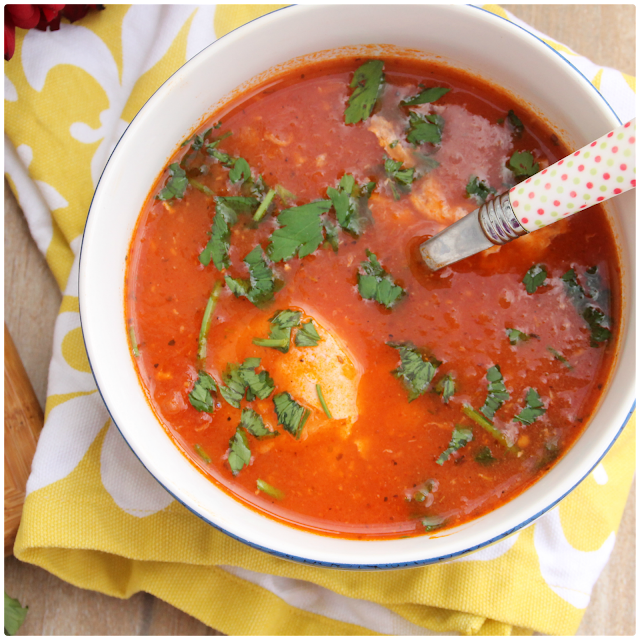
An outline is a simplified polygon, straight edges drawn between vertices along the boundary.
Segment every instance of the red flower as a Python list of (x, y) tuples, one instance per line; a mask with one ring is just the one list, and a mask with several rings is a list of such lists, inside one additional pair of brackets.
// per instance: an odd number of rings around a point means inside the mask
[(103, 10), (104, 5), (36, 5), (24, 4), (22, 5), (5, 5), (4, 13), (5, 17), (4, 33), (5, 39), (5, 60), (10, 60), (15, 50), (15, 27), (26, 29), (35, 28), (42, 31), (59, 29), (61, 17), (65, 17), (72, 23), (84, 17), (90, 9)]

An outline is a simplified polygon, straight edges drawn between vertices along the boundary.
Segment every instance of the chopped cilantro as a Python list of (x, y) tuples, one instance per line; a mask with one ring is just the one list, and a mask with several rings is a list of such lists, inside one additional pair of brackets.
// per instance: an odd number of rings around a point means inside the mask
[(206, 464), (210, 464), (211, 462), (211, 458), (200, 444), (194, 444), (194, 449), (196, 452), (203, 460)]
[(242, 409), (241, 421), (239, 426), (244, 428), (250, 434), (258, 438), (271, 438), (279, 435), (278, 431), (271, 431), (265, 427), (262, 417), (252, 409), (246, 407)]
[(277, 184), (275, 187), (276, 192), (279, 197), (286, 206), (288, 206), (296, 201), (297, 197), (290, 191), (285, 188), (281, 185)]
[(302, 258), (314, 252), (324, 240), (321, 214), (327, 212), (331, 207), (331, 202), (327, 200), (320, 200), (300, 206), (283, 210), (277, 217), (279, 228), (274, 231), (270, 238), (270, 243), (267, 249), (268, 255), (274, 262), (290, 260), (297, 253), (298, 257)]
[(233, 166), (229, 173), (229, 180), (234, 184), (241, 180), (246, 181), (251, 179), (251, 170), (249, 164), (243, 157), (239, 157), (234, 160)]
[[(331, 187), (327, 188), (327, 195), (330, 199), (336, 212), (337, 219), (341, 227), (346, 231), (357, 237), (361, 234), (366, 218), (366, 211), (367, 207), (366, 202), (375, 186), (375, 183), (369, 183), (364, 187), (360, 187), (356, 184), (355, 179), (352, 175), (346, 174), (340, 180), (338, 190)], [(372, 189), (370, 185), (374, 185)]]
[(436, 114), (428, 115), (422, 115), (414, 112), (410, 112), (409, 118), (409, 129), (407, 133), (407, 141), (416, 146), (420, 145), (426, 142), (434, 144), (440, 144), (442, 137), (442, 133), (444, 126), (444, 120), (441, 116)]
[(509, 167), (514, 173), (517, 178), (524, 178), (529, 177), (535, 174), (540, 170), (539, 163), (534, 163), (534, 158), (531, 152), (527, 151), (515, 151), (509, 161)]
[(448, 448), (442, 453), (436, 461), (437, 464), (442, 465), (450, 458), (451, 454), (463, 447), (473, 440), (473, 433), (471, 429), (463, 428), (456, 425), (454, 428)]
[(181, 199), (184, 195), (188, 182), (185, 171), (180, 166), (178, 163), (173, 163), (169, 165), (170, 176), (165, 186), (156, 197), (157, 199), (165, 201), (175, 198)]
[(434, 377), (438, 367), (441, 363), (433, 357), (426, 359), (417, 347), (411, 343), (407, 342), (403, 343), (394, 343), (390, 342), (386, 344), (399, 352), (401, 363), (399, 367), (391, 372), (394, 376), (402, 381), (408, 392), (408, 401), (411, 402), (423, 394), (424, 394)]
[(525, 407), (518, 415), (514, 417), (514, 420), (518, 421), (525, 425), (529, 425), (536, 421), (539, 416), (543, 415), (546, 411), (538, 393), (534, 388), (530, 388), (526, 396), (525, 403)]
[(332, 248), (334, 252), (337, 252), (339, 248), (339, 227), (337, 224), (333, 224), (329, 219), (324, 219), (322, 224), (326, 237), (325, 243)]
[(202, 360), (206, 359), (207, 347), (207, 339), (211, 324), (212, 315), (218, 300), (222, 286), (222, 281), (217, 281), (213, 287), (205, 308), (198, 339), (198, 344), (197, 359)]
[(214, 379), (206, 371), (199, 371), (199, 376), (194, 385), (192, 390), (189, 394), (189, 401), (193, 407), (202, 412), (212, 412), (214, 407), (214, 400), (213, 396), (217, 389)]
[(488, 369), (486, 377), (489, 382), (488, 387), (488, 392), (487, 397), (483, 406), (480, 410), (488, 419), (492, 420), (497, 410), (503, 405), (505, 401), (509, 399), (509, 394), (505, 386), (502, 374), (498, 365), (494, 365)]
[(128, 333), (131, 345), (133, 355), (137, 358), (140, 354), (134, 328), (131, 324), (128, 329)]
[(545, 266), (546, 265), (538, 264), (531, 267), (524, 276), (523, 281), (528, 294), (532, 294), (536, 291), (538, 287), (543, 286), (547, 276), (547, 270)]
[(213, 151), (218, 147), (221, 142), (232, 135), (232, 131), (228, 131), (216, 138), (215, 138), (209, 143), (205, 146), (208, 154), (213, 156)]
[(475, 456), (475, 461), (484, 466), (489, 466), (498, 461), (492, 454), (491, 450), (487, 445), (478, 451)]
[(573, 367), (563, 355), (551, 346), (547, 346), (548, 351), (553, 354), (554, 358), (562, 363), (566, 367), (570, 370), (573, 370)]
[(390, 144), (389, 142), (389, 148), (393, 149), (398, 145), (399, 141), (399, 140), (395, 139), (397, 140), (393, 140)]
[(455, 382), (451, 374), (446, 374), (436, 383), (435, 387), (435, 391), (442, 396), (442, 400), (446, 405), (450, 399), (455, 394), (456, 388)]
[(469, 418), (475, 422), (484, 429), (499, 442), (509, 450), (514, 452), (518, 452), (518, 447), (514, 444), (510, 444), (506, 437), (491, 421), (486, 419), (482, 414), (466, 403), (462, 408), (462, 412)]
[(315, 347), (321, 339), (313, 323), (313, 319), (307, 322), (302, 324), (296, 333), (295, 338), (295, 345), (298, 347)]
[(264, 217), (267, 212), (270, 205), (276, 193), (275, 189), (270, 189), (260, 204), (253, 217), (254, 221), (260, 221)]
[(397, 161), (385, 156), (384, 165), (385, 174), (394, 182), (391, 182), (391, 187), (393, 194), (395, 200), (399, 200), (400, 196), (394, 183), (398, 184), (405, 192), (415, 179), (415, 168), (402, 168), (403, 164), (402, 161)]
[(275, 313), (270, 319), (271, 328), (269, 338), (266, 339), (254, 338), (252, 343), (258, 346), (273, 348), (285, 353), (289, 351), (292, 328), (299, 326), (302, 313), (300, 312), (287, 309)]
[(424, 90), (418, 94), (407, 100), (400, 101), (400, 106), (414, 106), (434, 102), (451, 90), (443, 87), (432, 87)]
[(214, 192), (205, 185), (198, 181), (193, 178), (188, 179), (189, 184), (198, 190), (206, 195), (211, 197), (215, 197)]
[(441, 527), (445, 524), (446, 520), (444, 517), (438, 516), (428, 516), (421, 519), (422, 524), (427, 532), (437, 529)]
[(284, 499), (284, 492), (274, 487), (261, 479), (257, 479), (257, 489), (278, 500)]
[(383, 61), (377, 60), (370, 60), (359, 67), (355, 72), (349, 86), (354, 90), (348, 101), (348, 106), (345, 111), (345, 124), (353, 124), (365, 120), (370, 117), (384, 81), (383, 69), (384, 65)]
[(515, 345), (521, 342), (525, 342), (529, 340), (532, 336), (525, 333), (517, 329), (511, 328), (507, 328), (506, 331), (507, 336), (511, 345)]
[(329, 419), (333, 419), (330, 411), (328, 407), (324, 398), (320, 384), (316, 384), (316, 391), (321, 405), (323, 410)]
[(264, 370), (258, 374), (254, 371), (260, 364), (260, 358), (248, 358), (241, 364), (228, 364), (223, 380), (225, 384), (219, 386), (219, 390), (224, 399), (235, 408), (240, 408), (240, 403), (247, 390), (247, 401), (252, 401), (257, 397), (261, 399), (267, 398), (274, 389), (275, 385), (268, 372)]
[(296, 402), (288, 392), (284, 392), (273, 396), (274, 404), (279, 423), (284, 427), (284, 429), (297, 438), (299, 438), (305, 423), (310, 414), (310, 410), (305, 410), (305, 408)]
[(234, 435), (229, 442), (229, 449), (228, 462), (234, 476), (238, 474), (244, 467), (249, 464), (251, 457), (251, 451), (246, 433), (243, 428), (238, 427)]
[(274, 273), (265, 260), (265, 256), (260, 245), (257, 245), (243, 260), (248, 267), (250, 276), (249, 279), (239, 279), (226, 275), (225, 280), (230, 289), (236, 297), (244, 296), (257, 307), (270, 300), (276, 291), (277, 285)]
[(367, 249), (366, 253), (368, 257), (368, 261), (364, 261), (360, 263), (360, 270), (357, 275), (358, 281), (358, 290), (363, 299), (367, 299), (374, 300), (388, 309), (391, 309), (402, 296), (406, 293), (404, 289), (395, 283), (391, 275), (383, 269), (375, 254)]
[(483, 204), (490, 194), (496, 194), (496, 190), (489, 186), (486, 182), (481, 180), (476, 176), (471, 176), (466, 187), (466, 192), (469, 197), (474, 197), (479, 204)]

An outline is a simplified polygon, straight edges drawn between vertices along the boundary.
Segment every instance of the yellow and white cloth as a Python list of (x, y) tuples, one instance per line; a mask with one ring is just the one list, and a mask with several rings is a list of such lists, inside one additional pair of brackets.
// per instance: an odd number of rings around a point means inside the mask
[[(493, 635), (530, 633), (569, 634), (576, 632), (594, 584), (609, 558), (634, 471), (635, 420), (631, 421), (605, 459), (569, 497), (533, 525), (491, 547), (464, 558), (435, 566), (383, 572), (348, 572), (293, 564), (247, 547), (204, 523), (171, 498), (141, 466), (112, 424), (98, 394), (84, 350), (78, 314), (77, 259), (87, 210), (101, 171), (125, 127), (155, 89), (182, 64), (215, 39), (255, 17), (276, 9), (277, 5), (137, 6), (108, 5), (105, 10), (54, 32), (29, 31), (18, 34), (15, 57), (5, 65), (5, 172), (27, 218), (33, 237), (48, 262), (64, 294), (55, 332), (44, 427), (35, 456), (22, 521), (14, 551), (17, 558), (41, 566), (75, 585), (123, 598), (142, 590), (154, 594), (226, 634), (317, 635), (464, 633)], [(536, 33), (573, 63), (606, 97), (623, 122), (634, 116), (635, 79), (597, 65)], [(486, 8), (529, 28), (493, 4)]]

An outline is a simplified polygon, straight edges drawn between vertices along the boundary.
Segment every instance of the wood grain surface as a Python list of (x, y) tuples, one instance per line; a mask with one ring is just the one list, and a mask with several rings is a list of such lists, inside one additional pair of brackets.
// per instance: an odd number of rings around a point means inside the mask
[[(5, 559), (5, 591), (30, 608), (26, 621), (19, 631), (20, 635), (221, 635), (193, 618), (151, 595), (140, 593), (125, 601), (76, 588), (39, 568), (22, 563), (11, 557)], [(44, 407), (48, 366), (51, 355), (53, 329), (61, 299), (56, 283), (30, 235), (24, 218), (5, 182), (5, 226), (4, 291), (5, 319), (41, 407)], [(525, 22), (599, 64), (616, 68), (635, 76), (635, 5), (502, 5)], [(577, 635), (635, 635), (635, 488), (629, 497), (612, 556), (596, 585)]]

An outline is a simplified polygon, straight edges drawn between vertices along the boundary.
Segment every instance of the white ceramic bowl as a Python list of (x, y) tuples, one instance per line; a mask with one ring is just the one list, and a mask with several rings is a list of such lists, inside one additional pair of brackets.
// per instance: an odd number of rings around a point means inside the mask
[(613, 378), (594, 418), (580, 439), (552, 470), (531, 488), (498, 510), (443, 534), (387, 541), (353, 541), (320, 536), (283, 525), (246, 508), (208, 481), (177, 449), (151, 411), (137, 377), (130, 354), (124, 318), (125, 259), (134, 227), (150, 188), (180, 143), (212, 108), (237, 87), (273, 67), (299, 56), (339, 47), (381, 43), (418, 50), (501, 85), (527, 103), (565, 134), (566, 141), (578, 148), (618, 125), (618, 118), (592, 85), (572, 66), (540, 40), (509, 22), (476, 7), (449, 5), (332, 5), (290, 7), (260, 18), (218, 40), (186, 64), (157, 91), (131, 123), (108, 162), (95, 193), (85, 229), (80, 262), (80, 311), (85, 343), (97, 385), (117, 427), (141, 462), (174, 497), (203, 519), (237, 539), (284, 558), (321, 565), (344, 568), (373, 569), (421, 565), (455, 557), (487, 545), (529, 524), (570, 492), (599, 462), (623, 428), (634, 405), (635, 341), (633, 316), (635, 212), (633, 192), (614, 199), (609, 209), (622, 258), (624, 310), (619, 354)]

